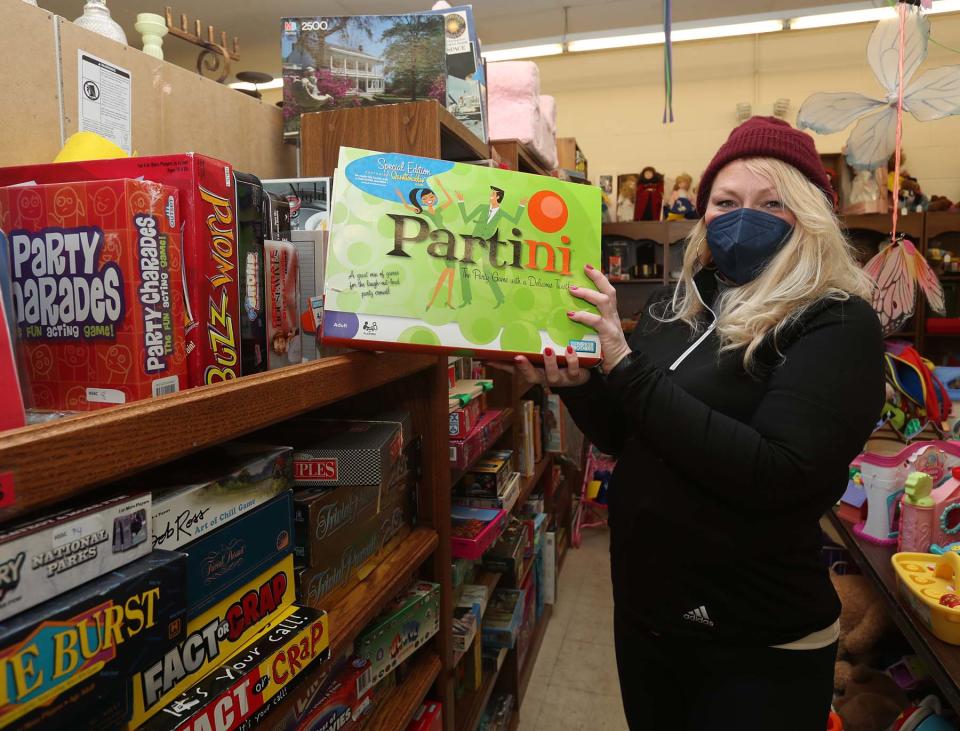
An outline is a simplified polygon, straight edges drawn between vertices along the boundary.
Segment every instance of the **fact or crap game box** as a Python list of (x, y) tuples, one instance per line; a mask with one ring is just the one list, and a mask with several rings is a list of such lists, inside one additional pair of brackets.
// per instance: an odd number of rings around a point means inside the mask
[(0, 624), (0, 728), (37, 729), (85, 728), (87, 718), (95, 719), (101, 729), (120, 728), (130, 712), (126, 679), (182, 640), (185, 634), (185, 562), (183, 554), (156, 550), (148, 556), (120, 568)]
[(184, 298), (181, 267), (180, 216), (176, 188), (151, 182), (132, 180), (106, 180), (86, 183), (55, 184), (0, 188), (0, 226), (8, 236), (17, 335), (26, 351), (28, 378), (35, 408), (46, 410), (90, 410), (174, 392), (187, 387), (183, 322)]
[(142, 727), (142, 731), (213, 731), (233, 731), (246, 728), (246, 723), (282, 689), (295, 682), (313, 663), (325, 661), (329, 656), (329, 630), (326, 612), (294, 605), (288, 608), (283, 618), (186, 691), (166, 705)]
[(332, 222), (326, 271), (323, 339), (331, 344), (378, 350), (440, 351), (494, 359), (508, 359), (521, 352), (538, 361), (547, 346), (560, 353), (572, 345), (587, 366), (600, 361), (600, 342), (595, 332), (570, 320), (566, 312), (587, 306), (569, 294), (570, 285), (592, 287), (583, 266), (600, 266), (600, 189), (562, 182), (552, 178), (402, 155), (341, 148), (332, 207)]
[(236, 195), (232, 167), (227, 163), (196, 153), (61, 163), (0, 168), (0, 187), (27, 183), (56, 183), (127, 178), (154, 181), (178, 188), (182, 223), (183, 265), (180, 272), (185, 279), (188, 296), (183, 318), (190, 386), (221, 382), (241, 375), (240, 346), (240, 286), (241, 270), (238, 265), (237, 246)]

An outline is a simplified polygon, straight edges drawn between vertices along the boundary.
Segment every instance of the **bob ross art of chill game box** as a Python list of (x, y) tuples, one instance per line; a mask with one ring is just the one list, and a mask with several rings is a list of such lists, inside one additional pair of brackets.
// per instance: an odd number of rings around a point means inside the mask
[(569, 294), (570, 285), (593, 287), (583, 268), (588, 263), (600, 268), (600, 189), (590, 186), (560, 182), (553, 178), (397, 154), (341, 148), (332, 204), (332, 225), (327, 259), (323, 335), (325, 343), (368, 349), (446, 352), (507, 361), (520, 352), (539, 362), (547, 346), (562, 354), (570, 344), (587, 366), (600, 361), (599, 337), (592, 330), (569, 320), (567, 312), (587, 305)]

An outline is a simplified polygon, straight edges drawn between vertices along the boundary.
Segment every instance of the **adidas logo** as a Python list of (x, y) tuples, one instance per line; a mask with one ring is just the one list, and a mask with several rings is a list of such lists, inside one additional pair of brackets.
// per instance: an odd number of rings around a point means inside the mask
[(705, 606), (701, 606), (684, 614), (683, 615), (683, 619), (699, 623), (710, 627), (714, 627), (714, 622), (710, 619)]

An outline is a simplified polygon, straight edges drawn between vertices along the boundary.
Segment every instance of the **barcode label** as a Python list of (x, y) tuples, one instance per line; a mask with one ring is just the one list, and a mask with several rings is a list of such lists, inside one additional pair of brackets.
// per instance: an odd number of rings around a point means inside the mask
[(366, 694), (372, 682), (372, 665), (357, 679), (356, 692), (357, 697), (359, 698)]
[(179, 391), (179, 377), (175, 376), (158, 379), (152, 382), (152, 395), (155, 397), (175, 393)]

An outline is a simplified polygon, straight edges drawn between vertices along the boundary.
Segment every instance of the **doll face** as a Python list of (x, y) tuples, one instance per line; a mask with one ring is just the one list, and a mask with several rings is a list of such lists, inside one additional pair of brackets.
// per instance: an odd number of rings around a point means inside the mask
[(743, 162), (738, 160), (727, 165), (717, 174), (712, 187), (704, 219), (708, 225), (716, 218), (726, 213), (743, 208), (749, 208), (763, 211), (782, 219), (792, 226), (796, 225), (796, 218), (792, 212), (785, 208), (778, 192), (771, 181), (750, 171)]

